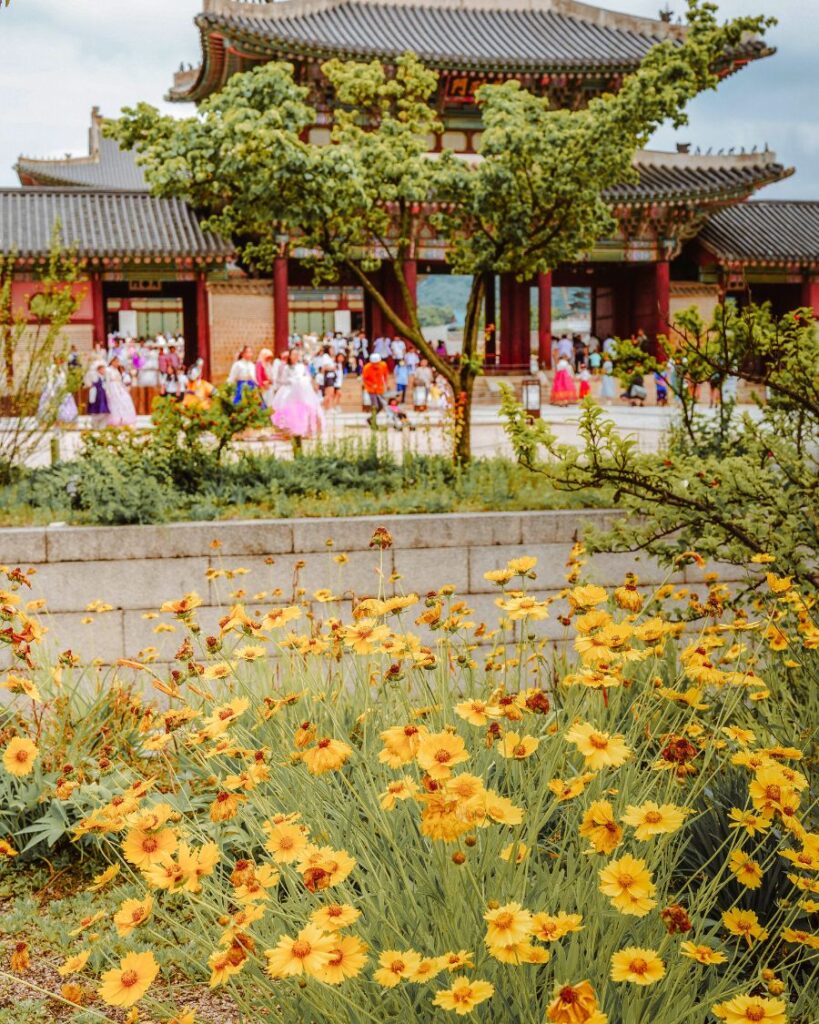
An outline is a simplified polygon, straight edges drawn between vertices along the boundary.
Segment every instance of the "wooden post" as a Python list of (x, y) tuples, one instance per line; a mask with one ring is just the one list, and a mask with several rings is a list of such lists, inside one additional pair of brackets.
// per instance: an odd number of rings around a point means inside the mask
[(538, 295), (538, 347), (539, 363), (542, 368), (551, 369), (552, 363), (552, 342), (551, 319), (552, 289), (552, 273), (539, 273), (537, 277)]
[(274, 303), (274, 345), (276, 354), (279, 355), (288, 350), (289, 330), (288, 272), (288, 260), (286, 255), (279, 255), (274, 261), (273, 291)]
[(199, 271), (196, 276), (196, 312), (197, 334), (196, 345), (197, 357), (203, 359), (202, 376), (209, 380), (211, 372), (210, 334), (209, 311), (209, 298), (207, 288), (207, 280), (205, 271)]
[(803, 280), (802, 287), (802, 292), (801, 305), (808, 308), (812, 309), (815, 318), (819, 318), (819, 278), (813, 277), (810, 272), (807, 272)]
[(91, 276), (91, 292), (93, 312), (93, 325), (94, 343), (105, 346), (107, 341), (106, 316), (103, 281), (101, 273), (95, 271)]
[(654, 339), (655, 358), (662, 360), (666, 358), (666, 354), (659, 341), (659, 335), (668, 333), (670, 322), (670, 263), (666, 260), (661, 260), (655, 266), (655, 291), (656, 313)]
[(491, 368), (495, 366), (497, 361), (497, 342), (498, 338), (495, 287), (495, 275), (490, 272), (486, 272), (485, 279), (484, 320), (485, 330), (493, 329), (486, 334), (485, 349), (485, 367)]

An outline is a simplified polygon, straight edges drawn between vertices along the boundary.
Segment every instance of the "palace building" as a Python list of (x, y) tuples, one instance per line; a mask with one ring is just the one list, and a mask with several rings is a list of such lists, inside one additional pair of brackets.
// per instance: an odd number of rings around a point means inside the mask
[[(57, 220), (64, 240), (85, 261), (87, 284), (72, 332), (86, 347), (124, 324), (134, 333), (182, 330), (189, 359), (201, 354), (215, 379), (223, 376), (241, 345), (285, 347), (290, 333), (326, 329), (345, 321), (374, 337), (389, 331), (378, 310), (351, 282), (315, 289), (295, 247), (278, 259), (270, 280), (249, 277), (234, 261), (231, 243), (202, 231), (196, 212), (180, 201), (152, 198), (134, 156), (101, 136), (102, 118), (93, 110), (88, 156), (58, 160), (18, 159), (19, 189), (0, 189), (0, 250), (17, 252), (19, 302), (31, 292)], [(201, 63), (176, 73), (167, 98), (180, 103), (200, 101), (220, 89), (231, 75), (274, 59), (291, 61), (319, 116), (308, 137), (317, 144), (329, 143), (329, 92), (320, 67), (327, 58), (392, 61), (409, 49), (440, 74), (434, 103), (446, 128), (434, 146), (467, 155), (477, 151), (482, 126), (473, 95), (481, 84), (513, 78), (559, 107), (579, 109), (595, 96), (614, 90), (657, 41), (681, 39), (685, 29), (664, 16), (656, 20), (615, 13), (572, 0), (207, 0), (195, 21), (201, 38)], [(755, 199), (758, 190), (793, 173), (768, 150), (701, 154), (680, 146), (678, 152), (641, 151), (634, 157), (638, 180), (611, 190), (606, 196), (619, 227), (581, 261), (523, 283), (504, 273), (488, 284), (484, 321), (498, 325), (485, 353), (487, 369), (508, 373), (527, 369), (533, 352), (545, 366), (551, 359), (552, 290), (563, 286), (587, 290), (591, 330), (598, 335), (630, 335), (640, 327), (652, 338), (662, 334), (676, 311), (696, 304), (705, 315), (727, 294), (741, 301), (770, 301), (778, 312), (803, 304), (819, 310), (819, 203)], [(442, 243), (430, 232), (405, 270), (412, 287), (422, 288), (427, 278), (448, 273)], [(774, 52), (755, 39), (725, 56), (717, 72), (725, 77)], [(389, 297), (394, 277), (385, 265), (381, 283)]]

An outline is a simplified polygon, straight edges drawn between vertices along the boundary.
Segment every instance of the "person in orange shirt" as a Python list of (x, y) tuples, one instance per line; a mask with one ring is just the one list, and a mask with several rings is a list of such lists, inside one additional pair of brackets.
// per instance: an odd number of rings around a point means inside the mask
[(370, 418), (370, 425), (374, 430), (377, 424), (377, 415), (379, 411), (386, 409), (385, 393), (387, 388), (388, 374), (387, 366), (378, 353), (373, 353), (363, 370), (362, 377), (363, 386), (369, 397), (371, 413)]

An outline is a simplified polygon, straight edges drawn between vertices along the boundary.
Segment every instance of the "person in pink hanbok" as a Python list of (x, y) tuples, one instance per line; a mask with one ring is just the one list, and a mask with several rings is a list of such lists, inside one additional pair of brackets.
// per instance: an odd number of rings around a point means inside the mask
[(104, 386), (109, 408), (109, 414), (106, 422), (106, 426), (132, 426), (136, 423), (137, 417), (134, 404), (127, 388), (123, 382), (119, 360), (115, 356), (104, 371), (105, 379)]
[(288, 361), (280, 377), (282, 382), (275, 394), (272, 403), (273, 411), (271, 419), (274, 426), (294, 439), (294, 448), (298, 448), (303, 438), (318, 435), (324, 429), (324, 415), (321, 405), (321, 398), (315, 389), (308, 371), (302, 360), (299, 350), (293, 349), (289, 354)]
[(550, 404), (565, 405), (576, 402), (578, 398), (577, 391), (569, 360), (561, 356), (557, 361), (550, 397)]

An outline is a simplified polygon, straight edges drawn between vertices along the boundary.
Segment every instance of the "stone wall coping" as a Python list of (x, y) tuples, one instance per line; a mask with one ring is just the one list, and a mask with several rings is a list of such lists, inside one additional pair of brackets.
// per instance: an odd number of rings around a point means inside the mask
[(219, 540), (218, 554), (226, 556), (297, 554), (325, 551), (330, 538), (336, 551), (345, 552), (367, 550), (375, 527), (383, 526), (393, 534), (396, 548), (404, 550), (505, 545), (571, 543), (583, 528), (592, 525), (602, 527), (620, 514), (614, 510), (599, 509), (387, 515), (329, 518), (221, 520), (134, 526), (64, 526), (0, 528), (0, 564), (21, 565), (68, 562), (117, 561), (214, 556), (213, 540)]

